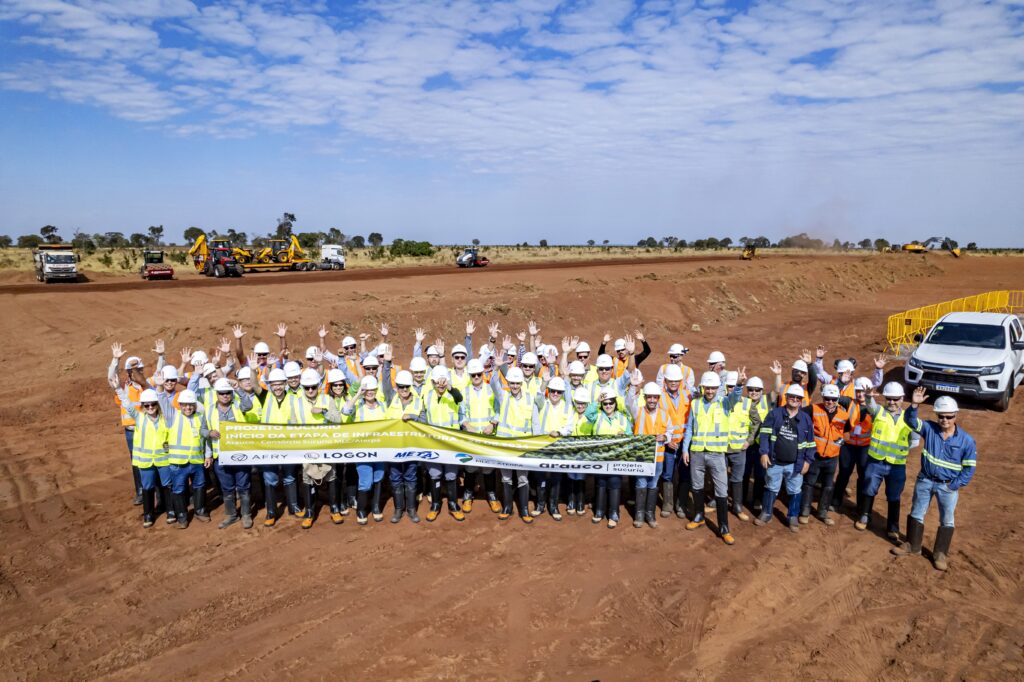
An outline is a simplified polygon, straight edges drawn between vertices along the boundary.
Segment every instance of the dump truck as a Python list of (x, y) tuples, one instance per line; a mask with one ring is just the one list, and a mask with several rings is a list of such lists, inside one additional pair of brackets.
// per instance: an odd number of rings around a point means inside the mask
[(80, 280), (77, 265), (81, 257), (75, 253), (72, 246), (67, 244), (40, 244), (33, 252), (33, 260), (36, 277), (39, 282), (48, 283), (56, 281), (63, 281), (76, 282)]
[(235, 258), (230, 248), (224, 246), (224, 240), (215, 239), (208, 242), (205, 234), (200, 234), (189, 251), (196, 269), (201, 274), (221, 278), (227, 276), (242, 276), (244, 272), (243, 267)]
[(143, 280), (174, 279), (174, 271), (172, 267), (164, 262), (164, 252), (161, 250), (152, 250), (148, 249), (143, 251), (143, 258), (144, 262), (140, 269), (140, 275)]

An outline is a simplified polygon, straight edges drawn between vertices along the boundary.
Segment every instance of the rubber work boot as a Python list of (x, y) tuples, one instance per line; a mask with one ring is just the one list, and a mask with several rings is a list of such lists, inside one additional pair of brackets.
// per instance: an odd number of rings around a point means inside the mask
[(205, 509), (206, 494), (205, 487), (201, 486), (193, 490), (193, 496), (194, 518), (201, 522), (210, 522), (211, 518)]
[(315, 509), (314, 503), (316, 496), (316, 488), (312, 485), (304, 485), (303, 488), (305, 508), (304, 515), (301, 525), (302, 529), (311, 529), (314, 523)]
[(539, 516), (545, 513), (546, 509), (546, 504), (548, 489), (546, 482), (545, 482), (537, 486), (537, 497), (534, 510), (531, 512), (531, 516)]
[(439, 516), (441, 509), (441, 480), (430, 479), (429, 483), (430, 487), (430, 507), (426, 519), (429, 523), (435, 521)]
[(155, 514), (154, 510), (155, 506), (154, 497), (155, 491), (151, 489), (149, 490), (142, 490), (143, 524), (143, 528), (151, 528), (154, 524)]
[(224, 529), (237, 522), (239, 518), (236, 507), (236, 496), (234, 492), (229, 492), (224, 494), (223, 501), (225, 514), (224, 518), (217, 528)]
[(405, 499), (405, 486), (401, 483), (393, 485), (393, 493), (394, 511), (390, 521), (394, 524), (399, 523), (404, 513)]
[(749, 515), (744, 511), (743, 502), (743, 483), (742, 481), (732, 483), (731, 486), (733, 501), (733, 511), (739, 520), (744, 521), (749, 521), (750, 519)]
[(607, 527), (611, 529), (616, 527), (620, 519), (619, 512), (621, 489), (617, 488), (608, 489), (608, 516)]
[(766, 488), (763, 495), (762, 502), (762, 513), (755, 519), (754, 524), (758, 526), (763, 526), (767, 524), (771, 521), (776, 495), (777, 494)]
[(828, 526), (834, 525), (834, 521), (828, 517), (828, 513), (831, 508), (831, 503), (834, 490), (834, 483), (830, 478), (823, 487), (819, 498), (817, 518)]
[(639, 529), (645, 525), (646, 511), (646, 505), (648, 494), (648, 489), (637, 486), (635, 490), (634, 501), (634, 516), (633, 527)]
[(937, 531), (935, 543), (933, 551), (933, 564), (936, 570), (944, 571), (948, 571), (948, 555), (955, 528), (951, 526), (940, 526)]
[(176, 505), (174, 501), (174, 496), (169, 487), (160, 487), (161, 505), (165, 512), (165, 520), (167, 524), (173, 524), (176, 519)]
[(592, 506), (593, 515), (591, 521), (596, 524), (601, 522), (604, 518), (607, 496), (607, 487), (600, 486), (596, 486), (594, 503)]
[(187, 509), (188, 502), (185, 493), (180, 494), (174, 494), (172, 499), (175, 507), (175, 519), (177, 522), (179, 530), (183, 530), (188, 528), (189, 524)]
[(529, 485), (524, 485), (519, 487), (518, 487), (516, 491), (520, 517), (523, 522), (527, 524), (533, 524), (533, 519), (528, 508), (529, 500)]
[(686, 524), (686, 530), (694, 530), (704, 525), (705, 521), (704, 511), (705, 507), (704, 500), (704, 494), (703, 490), (693, 490), (694, 507), (695, 513), (693, 519)]
[(666, 518), (670, 516), (672, 512), (672, 508), (674, 501), (674, 490), (672, 480), (662, 480), (662, 506), (660, 514), (661, 518)]
[(566, 513), (571, 516), (575, 516), (577, 512), (575, 487), (576, 481), (571, 479), (570, 478), (568, 485), (567, 503), (566, 508)]
[(512, 514), (513, 498), (513, 488), (512, 484), (503, 482), (502, 487), (503, 496), (502, 497), (502, 507), (498, 516), (499, 520), (508, 520)]
[(559, 509), (560, 485), (561, 474), (557, 474), (554, 480), (549, 482), (549, 487), (548, 512), (554, 521), (562, 521), (562, 516)]
[(656, 486), (648, 489), (648, 495), (646, 503), (646, 520), (647, 524), (650, 528), (655, 529), (658, 527), (656, 516), (657, 490)]
[(457, 493), (457, 480), (450, 480), (446, 482), (448, 502), (448, 509), (451, 516), (457, 521), (463, 521), (465, 516), (459, 505)]
[(405, 508), (408, 514), (410, 521), (414, 523), (420, 523), (420, 518), (417, 512), (417, 504), (416, 491), (417, 483), (413, 481), (404, 483), (406, 500), (405, 504)]
[(241, 492), (239, 495), (240, 499), (241, 513), (243, 529), (251, 529), (253, 526), (251, 499), (251, 492), (247, 490)]
[(901, 504), (898, 500), (888, 502), (887, 517), (887, 538), (894, 543), (899, 543), (899, 517)]
[(356, 516), (356, 520), (359, 525), (366, 525), (368, 522), (368, 512), (370, 491), (358, 490), (357, 493)]
[(465, 478), (463, 496), (461, 507), (463, 513), (468, 514), (472, 512), (472, 508), (474, 497), (474, 492), (478, 478), (481, 476), (480, 472), (472, 473), (467, 472)]
[(372, 491), (372, 515), (375, 522), (381, 522), (383, 519), (383, 512), (381, 506), (381, 498), (383, 481), (381, 480), (373, 484)]
[(298, 485), (295, 481), (284, 486), (286, 497), (288, 515), (300, 517), (302, 516), (302, 509), (300, 509), (298, 501)]
[(328, 486), (328, 492), (330, 515), (332, 521), (335, 525), (344, 523), (344, 517), (341, 506), (340, 481), (336, 472), (333, 480), (329, 481)]
[(680, 483), (678, 494), (674, 502), (674, 511), (678, 519), (687, 520), (687, 507), (689, 503), (690, 489), (681, 482)]
[(863, 495), (858, 508), (858, 518), (854, 525), (857, 530), (862, 531), (866, 530), (870, 522), (871, 513), (874, 501), (874, 496)]
[(715, 499), (716, 504), (717, 518), (719, 528), (718, 533), (724, 543), (731, 546), (736, 542), (728, 526), (728, 499), (724, 497), (719, 497)]
[(924, 527), (923, 523), (908, 515), (906, 520), (907, 526), (907, 541), (898, 547), (894, 547), (890, 551), (892, 555), (899, 556), (920, 555), (922, 550)]
[(345, 485), (345, 492), (344, 501), (341, 514), (346, 515), (357, 506), (357, 485)]
[(495, 485), (495, 474), (494, 472), (487, 474), (482, 474), (484, 479), (484, 484), (488, 505), (491, 511), (496, 514), (501, 512), (502, 506), (497, 497)]
[(264, 527), (273, 527), (276, 523), (276, 487), (267, 485), (265, 488), (264, 494), (266, 507), (266, 517), (264, 523)]

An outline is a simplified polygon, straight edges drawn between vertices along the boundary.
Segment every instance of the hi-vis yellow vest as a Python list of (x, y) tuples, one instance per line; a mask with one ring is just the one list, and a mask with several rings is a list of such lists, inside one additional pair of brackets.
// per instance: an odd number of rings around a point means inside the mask
[(423, 410), (422, 400), (417, 396), (415, 392), (410, 391), (410, 400), (407, 405), (403, 405), (400, 397), (396, 393), (393, 397), (385, 412), (385, 419), (402, 419), (406, 414), (414, 418), (420, 414)]
[(133, 437), (132, 466), (142, 469), (165, 466), (169, 465), (168, 456), (164, 448), (169, 436), (166, 424), (162, 417), (158, 417), (154, 420), (147, 415), (139, 414), (136, 421)]
[(265, 400), (261, 417), (261, 422), (265, 424), (286, 424), (293, 423), (295, 404), (298, 399), (295, 395), (286, 392), (283, 400), (279, 404), (277, 399), (272, 393), (268, 393)]
[(912, 430), (904, 420), (904, 410), (895, 415), (882, 408), (874, 417), (871, 434), (871, 440), (868, 453), (874, 459), (897, 465), (905, 465), (909, 448), (909, 441)]
[(724, 453), (728, 450), (730, 425), (720, 400), (715, 400), (709, 404), (702, 398), (691, 404), (691, 411), (696, 421), (690, 444), (690, 452), (701, 452)]
[(605, 436), (610, 436), (626, 434), (630, 431), (630, 425), (629, 421), (623, 413), (616, 411), (610, 416), (601, 409), (594, 425), (594, 435)]
[(201, 418), (198, 411), (188, 418), (178, 410), (169, 414), (168, 431), (169, 435), (168, 442), (168, 462), (175, 465), (196, 464), (203, 464), (205, 457), (203, 439), (200, 433), (201, 423)]
[[(236, 398), (230, 405), (231, 413), (231, 421), (240, 423), (245, 422), (249, 422), (254, 423), (259, 421), (259, 416), (253, 409), (243, 414)], [(212, 431), (220, 431), (220, 411), (218, 403), (212, 403), (206, 407), (205, 414), (208, 428)], [(219, 439), (210, 438), (210, 442), (213, 459), (218, 459), (219, 455)], [(256, 404), (254, 401), (254, 408)]]
[(751, 400), (747, 396), (735, 402), (731, 411), (728, 416), (729, 424), (729, 438), (728, 449), (735, 452), (740, 450), (745, 449), (751, 423), (750, 414)]
[(481, 432), (488, 424), (492, 422), (495, 415), (494, 404), (494, 394), (492, 389), (488, 384), (483, 384), (479, 390), (471, 385), (462, 393), (466, 406), (466, 413), (464, 421), (472, 432)]
[(562, 399), (557, 406), (552, 404), (550, 400), (545, 400), (543, 406), (539, 411), (540, 427), (541, 433), (546, 434), (562, 430), (571, 423), (572, 415), (574, 411), (568, 401)]
[(500, 408), (498, 425), (496, 431), (497, 436), (507, 438), (523, 437), (532, 434), (532, 400), (524, 393), (520, 393), (519, 398), (515, 398), (508, 392), (504, 397)]
[(432, 388), (424, 394), (423, 400), (426, 411), (427, 421), (430, 425), (453, 429), (459, 429), (459, 412), (458, 405), (450, 392), (446, 391), (443, 395), (440, 395)]

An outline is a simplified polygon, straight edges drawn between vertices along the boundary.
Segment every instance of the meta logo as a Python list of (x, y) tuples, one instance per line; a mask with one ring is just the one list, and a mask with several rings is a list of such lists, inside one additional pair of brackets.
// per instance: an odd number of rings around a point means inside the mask
[(395, 459), (409, 459), (432, 460), (438, 459), (439, 455), (433, 451), (402, 451), (404, 452), (399, 452), (394, 455)]

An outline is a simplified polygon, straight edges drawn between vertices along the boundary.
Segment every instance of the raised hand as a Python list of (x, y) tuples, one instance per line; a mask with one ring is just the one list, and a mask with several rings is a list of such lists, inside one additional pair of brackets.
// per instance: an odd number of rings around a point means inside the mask
[(818, 345), (815, 352), (816, 354), (816, 358), (821, 359), (825, 356), (827, 351), (825, 345)]
[(392, 352), (392, 348), (390, 344), (385, 344), (384, 357), (385, 362), (391, 362), (393, 358)]
[(382, 338), (386, 339), (388, 335), (389, 331), (389, 327), (387, 323), (381, 323), (380, 327), (380, 331)]
[(638, 388), (642, 385), (643, 381), (643, 376), (638, 368), (631, 373), (630, 380), (631, 385)]
[(803, 361), (809, 365), (813, 360), (811, 352), (807, 349), (803, 349), (800, 356)]
[(514, 346), (512, 341), (512, 337), (506, 334), (502, 342), (502, 346), (505, 351), (511, 350)]
[(111, 350), (113, 359), (118, 360), (125, 355), (125, 351), (122, 344), (114, 342), (111, 346)]
[(570, 341), (570, 337), (562, 337), (561, 346), (564, 353), (568, 353), (571, 348)]
[(436, 339), (434, 344), (435, 348), (440, 356), (444, 358), (445, 352), (445, 346), (444, 341), (440, 338)]
[(246, 332), (245, 332), (240, 324), (235, 324), (232, 329), (234, 338), (236, 339), (240, 339), (245, 336)]
[(359, 333), (358, 337), (360, 341), (365, 343), (370, 337), (369, 333)]
[(526, 336), (526, 332), (524, 331), (520, 331), (516, 333), (516, 337), (520, 343), (521, 343), (525, 342)]
[(421, 344), (425, 340), (426, 336), (425, 330), (421, 328), (416, 328), (414, 331), (415, 339), (416, 343)]
[(181, 348), (180, 354), (181, 360), (183, 364), (188, 364), (190, 360), (192, 353), (192, 349), (187, 347)]
[(635, 339), (641, 342), (645, 341), (645, 336), (641, 329), (635, 329), (633, 335)]
[(325, 339), (328, 333), (326, 329), (325, 325), (321, 325), (318, 330), (318, 335), (321, 340)]
[(570, 342), (570, 348), (571, 350), (575, 350), (578, 346), (580, 342), (580, 338), (577, 336), (572, 336)]
[(611, 336), (610, 332), (606, 331), (603, 335), (603, 343), (606, 344), (610, 341), (611, 341)]
[(222, 355), (220, 350), (217, 350), (213, 355), (210, 361), (215, 367), (219, 367)]
[(276, 335), (281, 338), (285, 338), (287, 331), (287, 325), (284, 323), (278, 323), (277, 328)]
[(770, 370), (773, 374), (781, 376), (782, 370), (782, 365), (778, 360), (774, 360), (769, 367)]
[(532, 320), (528, 322), (528, 331), (531, 336), (535, 336), (539, 333), (539, 329), (535, 321)]
[(496, 339), (501, 330), (498, 322), (493, 322), (488, 324), (489, 338), (492, 339)]
[(225, 337), (222, 337), (219, 344), (218, 348), (221, 353), (229, 353), (231, 348), (229, 340)]
[(465, 324), (466, 335), (472, 335), (475, 330), (475, 320), (467, 320)]
[(159, 355), (163, 355), (165, 351), (165, 344), (163, 339), (155, 339), (154, 345), (153, 352)]
[(914, 391), (912, 395), (912, 402), (914, 406), (918, 406), (924, 402), (927, 398), (926, 388), (923, 386), (918, 386)]
[(747, 380), (747, 375), (745, 366), (738, 368), (738, 384), (741, 386), (745, 384)]
[(324, 357), (323, 352), (319, 349), (314, 350), (314, 360), (318, 363), (323, 362)]
[(877, 369), (884, 369), (887, 363), (887, 360), (884, 355), (879, 355), (874, 358), (874, 364)]
[(258, 358), (254, 352), (249, 355), (247, 359), (249, 367), (254, 369), (258, 367)]
[(554, 346), (549, 346), (549, 350), (547, 356), (549, 364), (553, 366), (557, 361), (557, 352)]
[(635, 352), (636, 346), (633, 337), (628, 334), (624, 338), (627, 352), (632, 356)]

